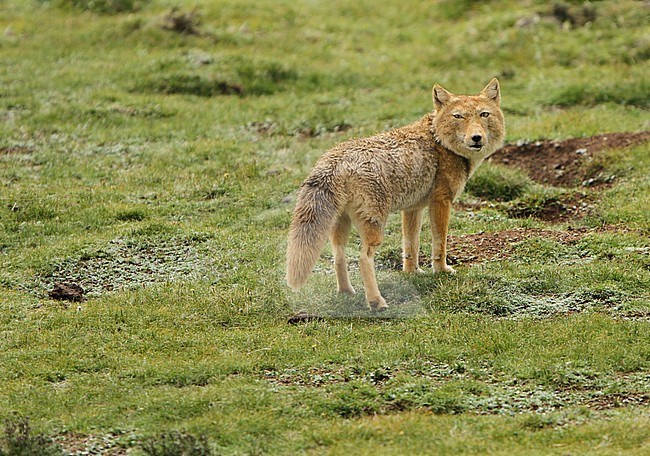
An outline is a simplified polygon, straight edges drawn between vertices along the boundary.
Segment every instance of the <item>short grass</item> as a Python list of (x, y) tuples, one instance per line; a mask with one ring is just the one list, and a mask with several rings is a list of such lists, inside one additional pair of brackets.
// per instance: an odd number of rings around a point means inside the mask
[[(525, 173), (489, 164), (468, 186), (467, 197), (486, 201), (479, 211), (455, 210), (450, 232), (456, 235), (524, 228), (594, 228), (591, 233), (572, 245), (536, 236), (516, 242), (513, 257), (464, 266), (451, 278), (426, 273), (412, 278), (384, 265), (377, 275), (392, 309), (380, 318), (365, 311), (363, 297), (336, 297), (328, 248), (306, 289), (295, 295), (283, 283), (284, 244), (296, 190), (319, 155), (334, 143), (411, 122), (431, 109), (430, 90), (435, 81), (458, 93), (477, 92), (495, 75), (501, 79), (509, 142), (649, 129), (647, 6), (635, 1), (570, 2), (559, 6), (540, 1), (330, 2), (256, 1), (69, 1), (10, 0), (0, 4), (0, 376), (0, 418), (29, 417), (33, 432), (46, 434), (65, 448), (127, 448), (134, 454), (191, 447), (227, 454), (416, 454), (643, 454), (650, 451), (650, 323), (650, 202), (648, 144), (608, 152), (598, 160), (617, 177), (616, 184), (600, 191), (589, 217), (556, 224), (511, 216), (507, 208), (540, 204), (540, 200), (566, 191), (532, 183)], [(71, 303), (47, 297), (55, 282), (78, 282), (87, 292), (87, 301)], [(400, 251), (399, 216), (391, 217), (380, 255)], [(290, 326), (287, 318), (300, 309), (323, 318)], [(354, 285), (362, 290), (355, 262), (351, 266)], [(191, 22), (174, 29), (173, 14)], [(424, 226), (422, 251), (431, 249)], [(349, 250), (356, 256), (356, 237)]]

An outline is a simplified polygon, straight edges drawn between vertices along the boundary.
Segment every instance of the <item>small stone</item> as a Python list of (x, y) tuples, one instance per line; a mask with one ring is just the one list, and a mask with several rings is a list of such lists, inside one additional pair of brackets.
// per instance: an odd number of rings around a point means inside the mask
[(532, 16), (519, 18), (515, 23), (515, 27), (520, 28), (528, 28), (537, 25), (541, 20), (541, 16), (538, 14), (536, 14)]

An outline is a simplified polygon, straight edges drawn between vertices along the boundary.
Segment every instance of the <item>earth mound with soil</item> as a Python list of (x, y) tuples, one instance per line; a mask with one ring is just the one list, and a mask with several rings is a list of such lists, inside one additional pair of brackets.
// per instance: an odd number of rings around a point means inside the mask
[(73, 283), (59, 282), (61, 283), (55, 283), (53, 289), (48, 293), (49, 297), (55, 300), (69, 301), (74, 302), (83, 302), (85, 299), (85, 290), (79, 284)]
[[(580, 185), (588, 187), (576, 193), (572, 192), (550, 198), (537, 207), (530, 207), (522, 202), (513, 204), (506, 211), (510, 217), (520, 218), (533, 217), (552, 223), (577, 221), (589, 214), (598, 198), (598, 187), (612, 183), (613, 179), (605, 182), (595, 180), (591, 173), (599, 171), (584, 165), (601, 151), (630, 147), (650, 141), (650, 131), (628, 133), (611, 133), (582, 138), (573, 138), (562, 141), (549, 140), (511, 144), (505, 146), (490, 157), (491, 162), (522, 169), (535, 181), (542, 184), (568, 188)], [(532, 228), (507, 230), (490, 233), (482, 232), (470, 235), (450, 236), (448, 261), (453, 265), (478, 263), (509, 258), (513, 253), (517, 244), (528, 239), (538, 237), (554, 241), (566, 245), (575, 244), (585, 237), (597, 232), (623, 232), (631, 231), (623, 227), (603, 226), (598, 228), (570, 228), (565, 231)], [(484, 201), (477, 206), (464, 205), (469, 210), (479, 209), (488, 202)], [(428, 257), (422, 257), (425, 265)]]
[[(612, 226), (604, 226), (597, 228), (587, 228), (583, 227), (570, 229), (566, 231), (535, 228), (521, 228), (488, 233), (484, 232), (457, 236), (450, 236), (449, 245), (448, 262), (453, 265), (478, 263), (486, 261), (507, 259), (511, 257), (518, 243), (533, 238), (540, 238), (557, 242), (564, 245), (573, 245), (593, 233), (631, 231)], [(424, 265), (429, 261), (427, 257), (423, 257)]]
[(562, 141), (550, 140), (509, 144), (496, 152), (490, 157), (489, 161), (525, 170), (531, 179), (539, 183), (561, 187), (572, 187), (582, 184), (588, 186), (599, 183), (591, 176), (586, 173), (587, 169), (583, 165), (596, 154), (604, 150), (623, 148), (641, 144), (650, 140), (650, 131), (644, 131), (633, 133), (610, 133), (584, 138), (573, 138)]

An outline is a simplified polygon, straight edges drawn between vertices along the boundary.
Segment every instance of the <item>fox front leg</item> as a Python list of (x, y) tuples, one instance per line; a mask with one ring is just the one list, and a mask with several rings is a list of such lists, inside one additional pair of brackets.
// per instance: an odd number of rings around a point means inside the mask
[(446, 247), (448, 230), (448, 226), (451, 210), (451, 200), (445, 199), (433, 200), (429, 208), (430, 221), (433, 241), (433, 253), (432, 260), (434, 272), (442, 272), (455, 273), (454, 269), (446, 263)]

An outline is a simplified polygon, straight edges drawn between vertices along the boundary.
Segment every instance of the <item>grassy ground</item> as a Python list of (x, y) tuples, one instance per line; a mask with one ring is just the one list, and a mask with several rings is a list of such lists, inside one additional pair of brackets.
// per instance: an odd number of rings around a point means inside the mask
[[(0, 417), (28, 416), (34, 429), (59, 441), (68, 452), (154, 454), (146, 439), (177, 429), (180, 437), (205, 435), (205, 446), (226, 454), (306, 453), (405, 454), (643, 454), (650, 451), (650, 241), (650, 164), (648, 143), (605, 151), (586, 165), (617, 178), (599, 189), (559, 188), (534, 182), (523, 173), (497, 163), (485, 164), (455, 210), (450, 231), (455, 236), (525, 229), (508, 256), (460, 264), (457, 276), (404, 276), (393, 266), (400, 253), (399, 216), (392, 217), (378, 258), (380, 287), (393, 308), (379, 319), (365, 311), (362, 297), (335, 297), (330, 253), (327, 249), (305, 291), (290, 293), (283, 282), (284, 244), (296, 189), (320, 154), (335, 143), (413, 121), (431, 109), (430, 89), (435, 81), (458, 93), (476, 93), (495, 75), (501, 80), (509, 143), (650, 129), (648, 6), (627, 0), (584, 3), (442, 1), (434, 2), (155, 1), (11, 0), (0, 3), (0, 382)], [(591, 194), (588, 216), (556, 222), (514, 217), (514, 211), (581, 190)], [(58, 301), (47, 296), (62, 281), (82, 285), (86, 300), (79, 302)], [(323, 318), (290, 326), (287, 318), (302, 308)], [(574, 242), (538, 233), (570, 231), (586, 233)], [(352, 279), (360, 290), (360, 278), (353, 262)], [(422, 251), (431, 246), (424, 226)], [(349, 250), (356, 257), (356, 237)]]

